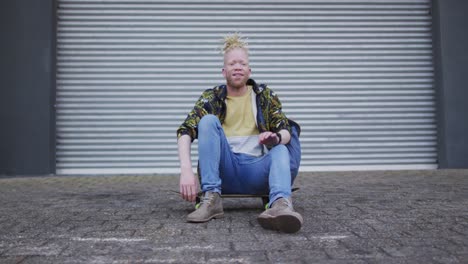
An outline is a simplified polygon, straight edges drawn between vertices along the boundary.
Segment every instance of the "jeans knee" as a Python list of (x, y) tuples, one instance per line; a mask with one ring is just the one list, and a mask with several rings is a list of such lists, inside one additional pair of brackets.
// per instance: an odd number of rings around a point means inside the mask
[(215, 124), (220, 122), (218, 118), (218, 117), (214, 116), (216, 115), (209, 114), (204, 116), (200, 119), (198, 126), (199, 130), (201, 128), (209, 127), (215, 125)]
[(275, 155), (289, 155), (289, 154), (288, 150), (286, 146), (282, 144), (280, 144), (274, 147), (270, 150), (273, 153), (275, 153)]
[(286, 146), (281, 144), (276, 146), (270, 150), (270, 154), (272, 158), (273, 162), (287, 162), (289, 165), (289, 152)]

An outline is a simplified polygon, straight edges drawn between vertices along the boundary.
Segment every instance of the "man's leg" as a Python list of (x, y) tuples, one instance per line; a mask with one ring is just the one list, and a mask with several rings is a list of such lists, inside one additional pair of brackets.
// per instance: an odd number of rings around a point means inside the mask
[(261, 226), (267, 229), (278, 230), (283, 232), (292, 233), (299, 231), (303, 222), (302, 216), (293, 210), (291, 195), (292, 178), (290, 168), (289, 152), (286, 146), (282, 145), (277, 145), (266, 155), (258, 158), (243, 154), (235, 154), (236, 164), (233, 169), (236, 177), (232, 177), (229, 172), (224, 171), (230, 176), (228, 178), (224, 173), (222, 177), (223, 193), (235, 193), (258, 194), (269, 193), (270, 199), (269, 208), (257, 218)]
[(221, 166), (226, 168), (226, 170), (232, 170), (233, 164), (233, 155), (223, 129), (219, 120), (215, 115), (205, 115), (200, 121), (198, 127), (198, 141), (199, 163), (201, 178), (201, 186), (202, 192), (214, 192), (221, 193), (221, 184), (222, 182), (220, 172)]
[(228, 160), (221, 162), (220, 167), (220, 177), (222, 180), (222, 192), (226, 194), (232, 193), (235, 194), (269, 194), (270, 201), (276, 200), (282, 197), (286, 198), (291, 196), (291, 186), (292, 184), (289, 161), (289, 153), (287, 149), (284, 145), (275, 146), (267, 155), (260, 157), (256, 157), (245, 154), (231, 154)]
[(220, 162), (230, 156), (231, 154), (230, 148), (219, 120), (215, 115), (205, 115), (200, 121), (198, 125), (199, 165), (199, 171), (201, 175), (201, 187), (204, 194), (199, 208), (187, 216), (187, 220), (190, 222), (205, 222), (215, 218), (223, 217), (222, 201), (220, 196), (221, 192), (221, 180), (219, 171), (220, 167)]
[(285, 145), (278, 145), (270, 150), (268, 154), (270, 156), (269, 175), (269, 185), (270, 191), (269, 195), (270, 201), (270, 205), (275, 201), (280, 198), (289, 198), (291, 195), (291, 190), (292, 182), (291, 177), (290, 166), (289, 153)]
[(293, 180), (291, 177), (289, 152), (285, 145), (278, 145), (271, 150), (268, 154), (270, 157), (269, 175), (270, 197), (270, 202), (267, 209), (257, 218), (261, 226), (267, 229), (271, 229), (289, 233), (293, 233), (299, 231), (303, 222), (302, 216), (293, 210), (291, 195), (291, 188)]
[[(236, 166), (233, 166), (232, 170), (236, 170), (237, 177), (226, 177), (223, 181), (223, 189), (232, 193), (261, 194), (265, 194), (269, 193), (269, 197), (272, 202), (282, 197), (286, 198), (291, 196), (291, 185), (292, 185), (290, 168), (289, 155), (287, 148), (283, 145), (278, 145), (272, 149), (265, 156), (259, 157), (255, 157), (243, 154), (235, 154)], [(231, 172), (222, 167), (222, 171)]]

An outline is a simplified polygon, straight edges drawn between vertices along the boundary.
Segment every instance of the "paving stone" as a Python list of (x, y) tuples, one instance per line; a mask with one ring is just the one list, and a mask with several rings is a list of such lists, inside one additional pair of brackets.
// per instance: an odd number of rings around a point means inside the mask
[[(0, 263), (5, 264), (13, 264), (24, 263), (24, 260), (28, 257), (24, 256), (13, 256), (15, 257), (7, 256), (0, 256)], [(43, 258), (42, 256), (41, 258)]]
[(301, 173), (295, 184), (302, 189), (293, 195), (295, 207), (305, 218), (301, 231), (295, 234), (285, 234), (260, 228), (256, 218), (263, 210), (260, 199), (224, 199), (225, 218), (199, 224), (186, 223), (186, 215), (194, 210), (193, 203), (184, 202), (169, 190), (178, 190), (178, 177), (159, 175), (113, 176), (68, 176), (0, 177), (0, 263), (236, 263), (468, 263), (468, 170), (431, 170), (427, 171), (385, 171)]
[(348, 236), (342, 235), (344, 234), (338, 235), (323, 234), (321, 235), (308, 236), (308, 239), (305, 241), (292, 241), (290, 242), (291, 248), (295, 249), (308, 250), (315, 250), (320, 249), (331, 248), (344, 247), (340, 244), (340, 240), (344, 239), (348, 239)]
[(339, 240), (340, 244), (342, 245), (346, 248), (352, 251), (355, 251), (371, 249), (375, 250), (376, 249), (380, 249), (384, 247), (401, 247), (402, 245), (393, 239), (385, 238), (369, 239), (355, 238), (352, 238), (348, 239), (343, 239)]
[(232, 242), (233, 250), (238, 251), (268, 251), (285, 250), (291, 250), (294, 244), (290, 241), (286, 241), (278, 240), (279, 241), (275, 241), (247, 242)]
[(169, 224), (165, 224), (155, 228), (153, 226), (149, 227), (143, 227), (139, 229), (135, 230), (134, 236), (137, 237), (142, 237), (140, 236), (151, 238), (159, 237), (161, 238), (182, 237), (182, 230), (180, 227), (168, 225)]
[(365, 249), (357, 248), (351, 249), (344, 247), (336, 247), (334, 248), (324, 248), (325, 253), (326, 251), (327, 256), (333, 259), (370, 259), (377, 260), (384, 258), (388, 256), (382, 249), (378, 248), (363, 248)]
[(267, 255), (269, 260), (273, 263), (322, 263), (325, 261), (329, 260), (328, 256), (324, 251), (319, 249), (315, 250), (299, 250), (294, 248), (288, 250), (268, 251)]
[(407, 246), (395, 247), (388, 246), (390, 247), (382, 247), (383, 251), (388, 254), (395, 257), (410, 257), (425, 256), (429, 255), (434, 256), (447, 256), (451, 255), (446, 251), (432, 246), (417, 246), (411, 247)]
[(304, 232), (319, 233), (327, 233), (346, 232), (347, 230), (346, 226), (340, 221), (336, 219), (328, 220), (324, 220), (319, 218), (313, 217), (313, 218), (304, 220), (304, 224), (301, 230)]
[(447, 240), (452, 243), (458, 245), (468, 248), (468, 238), (465, 236), (457, 235), (453, 235), (449, 237), (447, 237)]
[(2, 255), (9, 256), (27, 256), (31, 255), (50, 256), (57, 256), (59, 255), (65, 250), (66, 246), (57, 244), (52, 244), (48, 243), (40, 246), (34, 245), (22, 245), (14, 247), (9, 250), (8, 250)]
[(249, 250), (251, 251), (237, 251), (209, 252), (209, 251), (205, 253), (206, 263), (271, 263), (267, 255), (267, 251), (255, 251)]
[(300, 232), (293, 234), (285, 234), (277, 232), (271, 231), (273, 232), (257, 232), (253, 234), (256, 240), (263, 242), (264, 241), (275, 241), (279, 240), (284, 241), (297, 241), (302, 242), (307, 240), (307, 238), (306, 233), (302, 232)]

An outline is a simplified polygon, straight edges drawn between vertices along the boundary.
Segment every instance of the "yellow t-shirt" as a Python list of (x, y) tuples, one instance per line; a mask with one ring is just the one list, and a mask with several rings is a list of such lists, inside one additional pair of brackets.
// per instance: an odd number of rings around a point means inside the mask
[(248, 85), (248, 91), (243, 96), (227, 96), (226, 101), (227, 108), (226, 111), (226, 116), (223, 125), (223, 129), (233, 152), (238, 153), (244, 153), (256, 156), (261, 156), (263, 148), (258, 142), (258, 136), (259, 132), (256, 123), (256, 117), (254, 111), (255, 101), (255, 95), (253, 94), (252, 87)]

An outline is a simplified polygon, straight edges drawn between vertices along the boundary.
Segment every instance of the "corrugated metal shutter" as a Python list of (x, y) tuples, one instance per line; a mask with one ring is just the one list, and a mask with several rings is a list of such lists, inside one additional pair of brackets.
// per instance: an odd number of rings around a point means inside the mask
[(184, 1), (58, 0), (57, 174), (143, 173), (179, 172), (175, 131), (203, 90), (224, 82), (221, 75), (222, 57), (218, 51), (225, 33), (239, 31), (249, 38), (253, 79), (267, 84), (279, 94), (286, 113), (302, 125), (303, 161), (301, 171), (320, 170), (437, 168), (432, 55), (430, 0), (397, 0), (271, 1)]

